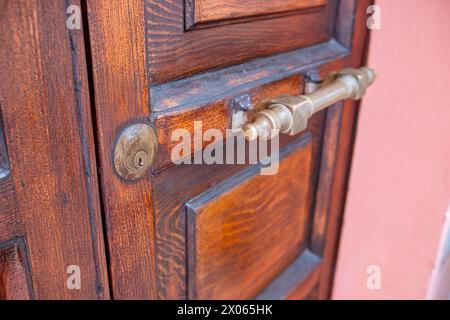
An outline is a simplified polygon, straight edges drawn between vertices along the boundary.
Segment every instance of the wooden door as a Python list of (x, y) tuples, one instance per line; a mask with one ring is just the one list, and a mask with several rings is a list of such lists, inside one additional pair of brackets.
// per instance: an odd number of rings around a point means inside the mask
[[(97, 177), (84, 45), (83, 32), (79, 30), (70, 30), (66, 27), (67, 7), (64, 1), (54, 1), (0, 0), (0, 238), (0, 299), (104, 299), (109, 297), (106, 263), (98, 191)], [(70, 275), (79, 276), (79, 280), (70, 280)], [(80, 6), (79, 0), (71, 3)]]
[[(366, 25), (368, 0), (225, 1), (217, 0), (115, 0), (107, 1), (87, 0), (85, 8), (87, 17), (88, 46), (98, 142), (100, 175), (112, 292), (114, 298), (159, 299), (321, 299), (329, 297), (334, 267), (357, 110), (354, 102), (345, 101), (315, 115), (304, 132), (294, 137), (281, 136), (279, 172), (273, 176), (260, 176), (258, 164), (175, 165), (171, 159), (171, 152), (176, 144), (170, 137), (175, 129), (183, 128), (193, 135), (196, 121), (202, 123), (202, 132), (213, 128), (223, 132), (231, 127), (236, 108), (245, 108), (246, 103), (254, 105), (281, 94), (300, 94), (332, 72), (349, 66), (358, 67), (363, 65), (367, 34)], [(152, 167), (143, 178), (133, 181), (124, 180), (116, 173), (112, 159), (117, 138), (124, 129), (136, 123), (150, 123), (157, 133), (159, 150)]]

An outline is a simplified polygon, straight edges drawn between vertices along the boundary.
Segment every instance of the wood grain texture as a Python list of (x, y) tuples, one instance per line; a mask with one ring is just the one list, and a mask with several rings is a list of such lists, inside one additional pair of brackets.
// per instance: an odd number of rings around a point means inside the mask
[(156, 298), (153, 210), (151, 182), (145, 178), (133, 183), (122, 180), (116, 173), (113, 165), (112, 156), (116, 138), (127, 125), (138, 122), (147, 123), (149, 118), (148, 84), (146, 76), (144, 38), (144, 5), (142, 0), (124, 1), (120, 0), (106, 1), (88, 0), (87, 4), (90, 44), (90, 53), (92, 57), (93, 88), (95, 104), (101, 183), (109, 257), (112, 290), (114, 299), (149, 299)]
[(33, 296), (30, 280), (30, 272), (28, 263), (24, 254), (24, 248), (22, 240), (14, 240), (13, 242), (4, 244), (5, 245), (0, 246), (0, 300), (30, 300)]
[[(271, 176), (261, 176), (259, 166), (252, 167), (247, 171), (239, 174), (187, 203), (188, 217), (188, 237), (189, 297), (196, 299), (246, 299), (253, 298), (299, 255), (305, 245), (307, 224), (310, 202), (313, 166), (312, 159), (312, 145), (310, 139), (306, 140), (292, 153), (281, 158), (278, 174)], [(287, 190), (286, 185), (291, 186)]]
[(248, 17), (258, 15), (264, 15), (289, 12), (304, 9), (309, 9), (322, 6), (326, 4), (328, 0), (274, 0), (272, 1), (258, 0), (186, 0), (186, 27), (188, 28), (196, 24), (208, 23), (216, 21), (225, 20)]
[[(1, 2), (0, 39), (2, 46), (0, 53), (0, 102), (11, 173), (17, 199), (18, 218), (24, 224), (28, 254), (33, 275), (33, 290), (37, 299), (103, 299), (109, 297), (96, 176), (96, 170), (84, 47), (83, 32), (78, 30), (70, 31), (66, 26), (66, 3), (62, 1), (15, 1), (7, 0)], [(78, 265), (82, 272), (82, 286), (80, 290), (69, 290), (66, 286), (67, 275), (66, 270), (69, 265)], [(71, 3), (80, 5), (79, 0)]]
[(186, 77), (213, 68), (222, 67), (246, 61), (258, 57), (266, 56), (291, 50), (306, 47), (329, 40), (333, 37), (337, 1), (329, 0), (327, 5), (323, 9), (292, 15), (269, 19), (255, 20), (247, 22), (185, 32), (184, 27), (184, 0), (146, 0), (147, 48), (147, 58), (149, 73), (149, 79), (152, 84), (165, 82), (179, 78)]

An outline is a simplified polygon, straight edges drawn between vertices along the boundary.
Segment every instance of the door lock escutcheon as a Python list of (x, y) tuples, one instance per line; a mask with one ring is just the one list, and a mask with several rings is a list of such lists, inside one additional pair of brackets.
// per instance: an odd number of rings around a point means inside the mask
[(154, 160), (158, 149), (158, 142), (156, 134), (153, 128), (148, 124), (134, 124), (124, 129), (119, 136), (116, 143), (114, 153), (114, 166), (117, 173), (123, 178), (127, 180), (136, 180), (144, 176), (146, 172), (150, 167)]

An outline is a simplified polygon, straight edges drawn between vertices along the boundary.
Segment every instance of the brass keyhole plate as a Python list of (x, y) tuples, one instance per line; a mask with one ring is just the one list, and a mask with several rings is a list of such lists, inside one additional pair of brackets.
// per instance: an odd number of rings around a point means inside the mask
[(127, 180), (136, 180), (144, 176), (146, 172), (151, 165), (155, 157), (158, 147), (158, 142), (156, 134), (152, 127), (147, 124), (134, 124), (122, 131), (117, 141), (114, 152), (114, 165), (117, 173), (123, 178)]

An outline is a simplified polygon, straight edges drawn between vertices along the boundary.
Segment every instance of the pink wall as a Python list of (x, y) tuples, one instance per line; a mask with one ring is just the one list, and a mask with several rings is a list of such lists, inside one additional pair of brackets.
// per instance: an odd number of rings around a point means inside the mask
[[(377, 2), (381, 9), (381, 30), (373, 30), (368, 64), (379, 72), (377, 80), (364, 99), (360, 115), (343, 230), (338, 260), (333, 297), (339, 299), (424, 299), (436, 258), (446, 210), (450, 201), (450, 0), (381, 0)], [(381, 272), (381, 290), (370, 290), (366, 287), (367, 269), (371, 265), (379, 265)]]

